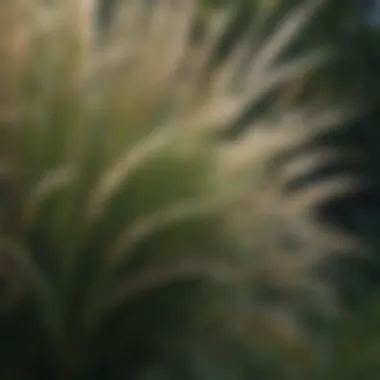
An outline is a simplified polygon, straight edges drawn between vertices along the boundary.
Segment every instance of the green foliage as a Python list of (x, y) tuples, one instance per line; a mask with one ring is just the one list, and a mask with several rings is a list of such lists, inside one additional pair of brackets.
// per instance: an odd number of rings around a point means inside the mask
[[(147, 8), (140, 0), (122, 2), (99, 47), (93, 33), (93, 10), (74, 0), (48, 5), (38, 2), (8, 1), (1, 6), (10, 19), (6, 34), (8, 65), (0, 69), (7, 78), (1, 110), (1, 131), (8, 139), (1, 146), (0, 197), (0, 277), (2, 281), (0, 333), (0, 367), (2, 379), (179, 379), (233, 379), (259, 377), (274, 379), (303, 379), (312, 372), (323, 377), (319, 357), (325, 346), (319, 330), (308, 327), (323, 323), (331, 305), (331, 294), (314, 274), (330, 248), (342, 241), (314, 224), (309, 215), (311, 205), (327, 195), (325, 187), (294, 198), (283, 195), (283, 181), (288, 179), (286, 168), (272, 163), (278, 154), (305, 143), (326, 129), (352, 116), (344, 109), (319, 109), (272, 106), (273, 114), (255, 118), (252, 130), (239, 139), (227, 141), (215, 138), (239, 124), (248, 109), (298, 78), (320, 68), (329, 59), (328, 51), (313, 51), (291, 58), (285, 53), (310, 20), (319, 2), (310, 0), (286, 14), (269, 30), (241, 30), (237, 41), (226, 47), (227, 36), (234, 37), (241, 13), (211, 11), (204, 20), (204, 31), (194, 45), (189, 42), (202, 10), (196, 1), (181, 1), (175, 6), (164, 1)], [(299, 239), (300, 248), (285, 249), (282, 236), (288, 232)], [(338, 182), (337, 191), (347, 188), (347, 183)], [(337, 190), (329, 186), (327, 196)]]

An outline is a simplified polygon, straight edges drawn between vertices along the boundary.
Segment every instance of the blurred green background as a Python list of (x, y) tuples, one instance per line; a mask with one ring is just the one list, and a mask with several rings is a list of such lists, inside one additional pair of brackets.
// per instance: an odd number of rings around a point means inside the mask
[[(153, 126), (161, 125), (170, 109), (164, 101), (150, 113), (149, 102), (157, 93), (139, 91), (139, 83), (127, 95), (136, 101), (125, 107), (123, 69), (114, 71), (112, 80), (86, 102), (75, 86), (74, 68), (78, 58), (73, 45), (58, 37), (36, 39), (28, 65), (26, 85), (19, 93), (33, 105), (19, 123), (21, 134), (5, 116), (1, 121), (2, 135), (0, 177), (0, 282), (0, 378), (7, 380), (51, 379), (222, 380), (259, 379), (267, 380), (338, 379), (376, 380), (380, 375), (380, 183), (378, 179), (380, 159), (380, 92), (380, 26), (375, 23), (376, 1), (327, 1), (276, 61), (279, 65), (317, 47), (327, 48), (334, 58), (317, 70), (296, 76), (246, 107), (217, 138), (199, 144), (188, 154), (190, 135), (172, 136), (151, 154), (141, 157), (138, 149), (154, 135)], [(253, 213), (265, 199), (265, 189), (253, 190), (238, 204), (223, 201), (215, 207), (210, 199), (216, 199), (214, 140), (227, 145), (245, 137), (263, 115), (274, 120), (293, 107), (309, 106), (317, 115), (322, 107), (341, 104), (353, 108), (360, 105), (366, 111), (336, 128), (328, 129), (277, 158), (276, 168), (302, 160), (305, 154), (314, 154), (318, 165), (274, 186), (277, 193), (294, 198), (326, 181), (346, 175), (362, 184), (357, 191), (325, 197), (307, 206), (309, 214), (329, 231), (339, 231), (363, 244), (351, 252), (329, 252), (312, 272), (295, 277), (294, 284), (280, 282), (304, 257), (314, 252), (316, 241), (307, 237), (301, 244), (285, 234), (293, 219), (301, 236), (303, 221), (295, 214), (277, 229), (277, 221)], [(303, 4), (305, 0), (205, 0), (200, 7), (191, 36), (195, 45), (201, 40), (212, 17), (230, 4), (235, 11), (206, 68), (212, 72), (231, 55), (247, 33), (255, 33), (256, 42), (246, 54), (248, 65), (284, 18)], [(104, 0), (97, 13), (98, 33), (101, 42), (118, 11), (117, 1)], [(12, 67), (0, 66), (4, 85), (1, 94), (5, 105), (15, 100), (5, 80)], [(108, 168), (123, 162), (125, 151), (129, 154), (121, 171), (126, 177), (106, 177)], [(138, 228), (136, 241), (122, 240), (125, 226), (142, 228), (141, 241)], [(0, 13), (14, 15), (17, 1), (0, 4)], [(11, 38), (12, 24), (3, 34), (4, 47)], [(260, 172), (261, 165), (253, 165), (248, 182)], [(192, 204), (182, 212), (182, 202), (190, 199), (204, 202)], [(68, 165), (75, 168), (76, 177), (61, 171)], [(324, 159), (327, 150), (337, 153), (337, 160)], [(96, 184), (104, 178), (110, 179), (98, 192)], [(234, 214), (248, 219), (234, 225)], [(329, 313), (330, 304), (340, 312)], [(276, 254), (286, 250), (285, 258)]]

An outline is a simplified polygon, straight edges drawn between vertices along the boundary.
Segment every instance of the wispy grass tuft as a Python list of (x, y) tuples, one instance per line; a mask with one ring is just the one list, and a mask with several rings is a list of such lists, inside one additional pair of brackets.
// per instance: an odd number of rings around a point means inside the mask
[[(207, 19), (202, 37), (195, 42), (191, 39), (201, 5), (194, 0), (144, 2), (140, 0), (119, 1), (116, 13), (100, 44), (95, 31), (96, 9), (93, 1), (29, 2), (6, 1), (1, 9), (13, 9), (2, 37), (7, 44), (9, 63), (0, 69), (11, 85), (2, 87), (1, 132), (9, 136), (0, 153), (6, 171), (0, 173), (1, 251), (8, 272), (4, 276), (5, 292), (14, 297), (0, 325), (0, 333), (12, 339), (11, 345), (1, 338), (3, 378), (126, 378), (138, 378), (139, 371), (173, 361), (167, 371), (177, 373), (176, 365), (192, 366), (193, 354), (185, 348), (210, 336), (208, 343), (214, 348), (202, 360), (217, 353), (215, 341), (237, 339), (250, 345), (260, 334), (290, 349), (303, 341), (298, 311), (319, 304), (324, 311), (330, 299), (325, 287), (312, 273), (335, 243), (342, 241), (315, 224), (309, 214), (310, 203), (335, 191), (330, 186), (290, 200), (281, 188), (294, 170), (272, 169), (275, 158), (352, 115), (344, 109), (318, 110), (317, 115), (308, 110), (289, 106), (276, 120), (270, 117), (253, 120), (251, 132), (235, 140), (221, 140), (218, 135), (232, 127), (245, 111), (271, 91), (331, 59), (331, 53), (321, 50), (308, 52), (295, 60), (279, 65), (277, 60), (323, 2), (312, 0), (289, 12), (271, 36), (267, 37), (253, 57), (246, 53), (257, 36), (253, 28), (223, 60), (216, 59), (221, 39), (231, 25), (234, 9), (224, 8)], [(283, 234), (294, 234), (300, 246), (293, 252), (284, 245)], [(262, 295), (273, 290), (281, 302), (264, 300)], [(25, 44), (12, 39), (13, 33), (24, 33)], [(348, 188), (346, 183), (339, 183), (337, 191)]]

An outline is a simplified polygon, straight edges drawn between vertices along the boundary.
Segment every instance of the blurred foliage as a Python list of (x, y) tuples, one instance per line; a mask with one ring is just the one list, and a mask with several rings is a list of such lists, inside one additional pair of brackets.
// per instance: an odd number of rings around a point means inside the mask
[[(307, 377), (329, 379), (375, 379), (380, 375), (379, 298), (380, 267), (379, 262), (380, 242), (379, 238), (380, 210), (378, 173), (380, 152), (379, 127), (379, 101), (380, 27), (370, 22), (375, 16), (376, 1), (348, 1), (344, 2), (330, 1), (309, 25), (307, 32), (301, 34), (299, 39), (294, 41), (293, 49), (287, 50), (287, 54), (291, 55), (315, 44), (321, 44), (332, 47), (338, 57), (324, 70), (318, 70), (305, 81), (298, 92), (297, 84), (295, 90), (296, 99), (304, 101), (310, 96), (326, 102), (333, 102), (349, 98), (368, 105), (368, 111), (364, 116), (342, 126), (341, 130), (328, 133), (304, 148), (304, 151), (319, 149), (321, 158), (327, 147), (343, 153), (340, 160), (307, 173), (302, 180), (292, 184), (294, 192), (306, 185), (312, 186), (327, 178), (339, 176), (343, 173), (349, 173), (367, 184), (361, 191), (343, 197), (333, 198), (328, 202), (321, 204), (317, 211), (324, 222), (330, 225), (336, 225), (353, 235), (358, 236), (370, 246), (371, 258), (334, 258), (326, 267), (325, 272), (331, 282), (338, 285), (342, 303), (346, 306), (345, 312), (331, 327), (330, 337), (322, 344), (322, 354), (325, 370), (308, 373)], [(255, 8), (274, 2), (247, 1), (242, 1), (242, 12), (237, 18), (237, 32), (249, 26), (255, 13)], [(280, 6), (271, 19), (268, 28), (272, 28), (285, 11), (301, 1), (279, 1)], [(358, 154), (360, 159), (351, 159)], [(315, 340), (311, 345), (316, 346)]]
[[(133, 1), (125, 14), (116, 8), (120, 24), (111, 20), (112, 2), (104, 3), (100, 13), (110, 25), (97, 33), (101, 43), (93, 47), (87, 28), (92, 16), (75, 1), (54, 4), (58, 13), (47, 11), (37, 1), (28, 3), (30, 13), (20, 11), (23, 1), (7, 0), (1, 6), (4, 54), (8, 59), (2, 63), (0, 201), (0, 375), (2, 379), (134, 379), (138, 380), (183, 379), (265, 379), (272, 380), (373, 379), (379, 376), (380, 337), (378, 333), (379, 302), (368, 284), (374, 259), (362, 270), (355, 260), (336, 258), (333, 251), (360, 250), (346, 235), (339, 235), (330, 224), (321, 227), (310, 214), (328, 204), (328, 213), (362, 225), (366, 235), (343, 227), (366, 243), (378, 235), (376, 228), (369, 232), (368, 217), (356, 211), (350, 220), (347, 209), (328, 203), (341, 194), (328, 182), (322, 190), (318, 187), (321, 178), (341, 179), (342, 168), (331, 172), (330, 146), (347, 165), (346, 141), (358, 140), (354, 131), (375, 129), (359, 116), (349, 125), (350, 109), (336, 110), (336, 106), (376, 105), (376, 32), (365, 25), (358, 3), (328, 1), (310, 21), (308, 5), (319, 1), (207, 1), (196, 15), (195, 30), (190, 27), (191, 10), (156, 1), (152, 21), (144, 24), (141, 1)], [(229, 4), (236, 10), (226, 27), (210, 27), (214, 19)], [(328, 271), (329, 282), (343, 284), (341, 299), (335, 299), (331, 288), (317, 275), (321, 268)], [(313, 51), (321, 47), (334, 59), (314, 61)], [(349, 177), (365, 174), (378, 172), (348, 167)], [(288, 159), (302, 168), (286, 171)], [(183, 44), (191, 31), (195, 45)], [(262, 53), (277, 45), (274, 57)], [(214, 133), (226, 132), (227, 139), (216, 139)], [(314, 159), (304, 166), (304, 155)], [(255, 71), (258, 60), (264, 69)], [(207, 38), (216, 31), (216, 41)], [(325, 262), (334, 259), (330, 269)]]

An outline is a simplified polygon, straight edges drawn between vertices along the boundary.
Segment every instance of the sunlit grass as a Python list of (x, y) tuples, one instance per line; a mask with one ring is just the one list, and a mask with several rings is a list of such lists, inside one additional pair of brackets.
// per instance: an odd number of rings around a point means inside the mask
[[(221, 62), (214, 59), (223, 33), (229, 28), (234, 9), (223, 9), (207, 18), (204, 35), (194, 46), (190, 38), (199, 9), (198, 1), (159, 1), (149, 9), (142, 1), (122, 1), (101, 45), (97, 44), (93, 29), (94, 9), (80, 1), (57, 2), (48, 7), (38, 0), (26, 3), (25, 13), (10, 13), (8, 35), (10, 63), (3, 72), (8, 79), (1, 111), (2, 131), (9, 136), (1, 151), (1, 240), (4, 289), (2, 334), (14, 343), (9, 347), (6, 339), (1, 339), (4, 376), (80, 378), (137, 378), (140, 370), (162, 365), (161, 371), (182, 375), (180, 364), (192, 367), (191, 345), (213, 346), (203, 358), (206, 368), (220, 341), (254, 343), (259, 334), (291, 351), (305, 343), (296, 311), (308, 301), (312, 309), (325, 308), (331, 299), (327, 289), (311, 272), (324, 258), (328, 247), (343, 242), (313, 223), (308, 212), (310, 204), (329, 193), (346, 189), (352, 184), (339, 181), (336, 189), (326, 186), (290, 200), (280, 190), (289, 173), (281, 169), (273, 171), (273, 158), (353, 115), (343, 110), (319, 110), (317, 116), (308, 110), (290, 107), (281, 117), (253, 120), (251, 132), (235, 140), (218, 140), (218, 134), (234, 126), (241, 114), (275, 88), (318, 67), (331, 57), (326, 50), (308, 52), (292, 61), (279, 66), (276, 61), (313, 15), (320, 1), (309, 1), (288, 14), (252, 57), (246, 53), (255, 36), (252, 29)], [(305, 240), (296, 253), (285, 250), (281, 242), (282, 226), (277, 230), (276, 221)], [(282, 302), (261, 302), (266, 289), (275, 288)], [(227, 348), (220, 358), (226, 358), (234, 349)], [(13, 41), (17, 32), (24, 37)], [(50, 363), (44, 370), (40, 362)]]

